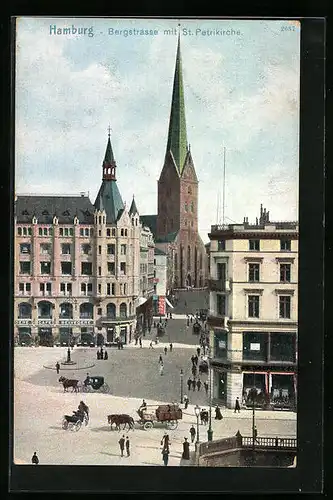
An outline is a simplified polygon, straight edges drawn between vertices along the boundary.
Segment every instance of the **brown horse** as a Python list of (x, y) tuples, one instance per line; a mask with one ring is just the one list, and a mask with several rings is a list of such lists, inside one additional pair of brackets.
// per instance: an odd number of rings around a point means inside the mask
[(126, 426), (128, 424), (129, 429), (133, 429), (134, 431), (134, 418), (126, 414), (110, 414), (112, 415), (108, 415), (107, 420), (108, 418), (108, 422), (111, 426), (111, 430), (113, 424), (116, 424), (116, 430), (120, 430), (120, 424), (124, 424), (123, 430)]
[(64, 388), (64, 392), (67, 392), (69, 387), (72, 387), (72, 392), (78, 392), (79, 390), (79, 385), (78, 387), (79, 380), (72, 379), (68, 379), (62, 376), (59, 378), (59, 382), (62, 382)]

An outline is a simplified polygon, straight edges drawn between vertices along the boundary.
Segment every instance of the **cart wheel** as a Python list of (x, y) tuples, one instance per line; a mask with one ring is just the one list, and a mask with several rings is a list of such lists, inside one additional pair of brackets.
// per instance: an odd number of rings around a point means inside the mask
[(144, 424), (144, 429), (147, 430), (153, 428), (153, 422), (151, 421), (146, 421)]
[(80, 430), (82, 424), (80, 420), (78, 420), (75, 424), (73, 428), (73, 430), (77, 432), (78, 431)]
[(64, 418), (62, 422), (62, 428), (65, 430), (69, 429), (68, 428), (68, 421)]
[(108, 393), (109, 391), (109, 386), (107, 384), (103, 384), (100, 389), (102, 393)]
[(173, 430), (177, 428), (178, 426), (178, 421), (176, 420), (174, 421), (168, 421), (167, 423), (167, 427), (171, 430)]

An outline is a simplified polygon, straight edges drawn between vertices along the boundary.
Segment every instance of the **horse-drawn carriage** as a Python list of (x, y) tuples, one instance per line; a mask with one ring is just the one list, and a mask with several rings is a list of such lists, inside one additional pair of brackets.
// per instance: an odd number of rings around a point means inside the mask
[(64, 415), (62, 422), (62, 429), (67, 430), (78, 431), (81, 427), (83, 423), (86, 427), (87, 426), (89, 421), (89, 417), (87, 413), (78, 411), (73, 411), (73, 415)]
[(107, 383), (105, 383), (104, 378), (103, 376), (87, 376), (83, 384), (82, 389), (83, 392), (94, 392), (109, 393), (110, 389)]
[(148, 405), (144, 407), (140, 407), (137, 411), (140, 418), (139, 423), (144, 429), (148, 429), (153, 428), (156, 423), (163, 423), (171, 430), (175, 430), (178, 426), (178, 420), (182, 419), (182, 411), (177, 404), (170, 404), (166, 405), (162, 405), (158, 406), (154, 405)]

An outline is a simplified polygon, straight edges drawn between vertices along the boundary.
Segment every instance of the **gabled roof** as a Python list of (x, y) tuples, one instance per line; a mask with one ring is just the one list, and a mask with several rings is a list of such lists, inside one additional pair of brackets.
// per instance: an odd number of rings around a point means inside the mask
[(148, 226), (151, 231), (154, 237), (154, 239), (156, 238), (157, 228), (157, 215), (153, 214), (155, 215), (142, 215), (140, 216), (140, 220), (143, 226)]
[(74, 217), (77, 216), (80, 223), (94, 224), (94, 208), (88, 196), (34, 196), (26, 195), (24, 196), (18, 195), (15, 204), (15, 213), (18, 223), (31, 223), (33, 216), (37, 217), (38, 223), (45, 224), (52, 224), (54, 216), (57, 216), (60, 224), (73, 224)]
[(139, 216), (139, 213), (135, 202), (134, 195), (132, 201), (131, 206), (129, 212), (130, 215), (133, 215), (138, 214)]
[(121, 214), (119, 215), (120, 210), (124, 210), (124, 204), (121, 197), (117, 184), (116, 180), (103, 180), (95, 201), (94, 205), (97, 210), (105, 210), (107, 219), (107, 223), (111, 224), (116, 222)]

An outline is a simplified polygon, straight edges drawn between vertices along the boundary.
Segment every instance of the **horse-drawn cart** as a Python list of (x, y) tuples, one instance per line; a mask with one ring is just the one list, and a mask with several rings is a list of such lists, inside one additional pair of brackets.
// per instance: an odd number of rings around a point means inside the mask
[(171, 404), (167, 405), (162, 405), (158, 406), (154, 405), (148, 405), (145, 407), (141, 407), (137, 412), (140, 417), (139, 423), (143, 428), (147, 430), (154, 427), (157, 423), (163, 423), (171, 430), (175, 430), (178, 426), (178, 420), (182, 419), (182, 411), (177, 404)]
[(82, 391), (85, 392), (96, 392), (109, 393), (110, 391), (109, 385), (105, 383), (104, 378), (105, 377), (99, 376), (90, 376), (85, 379), (85, 380), (83, 384)]

